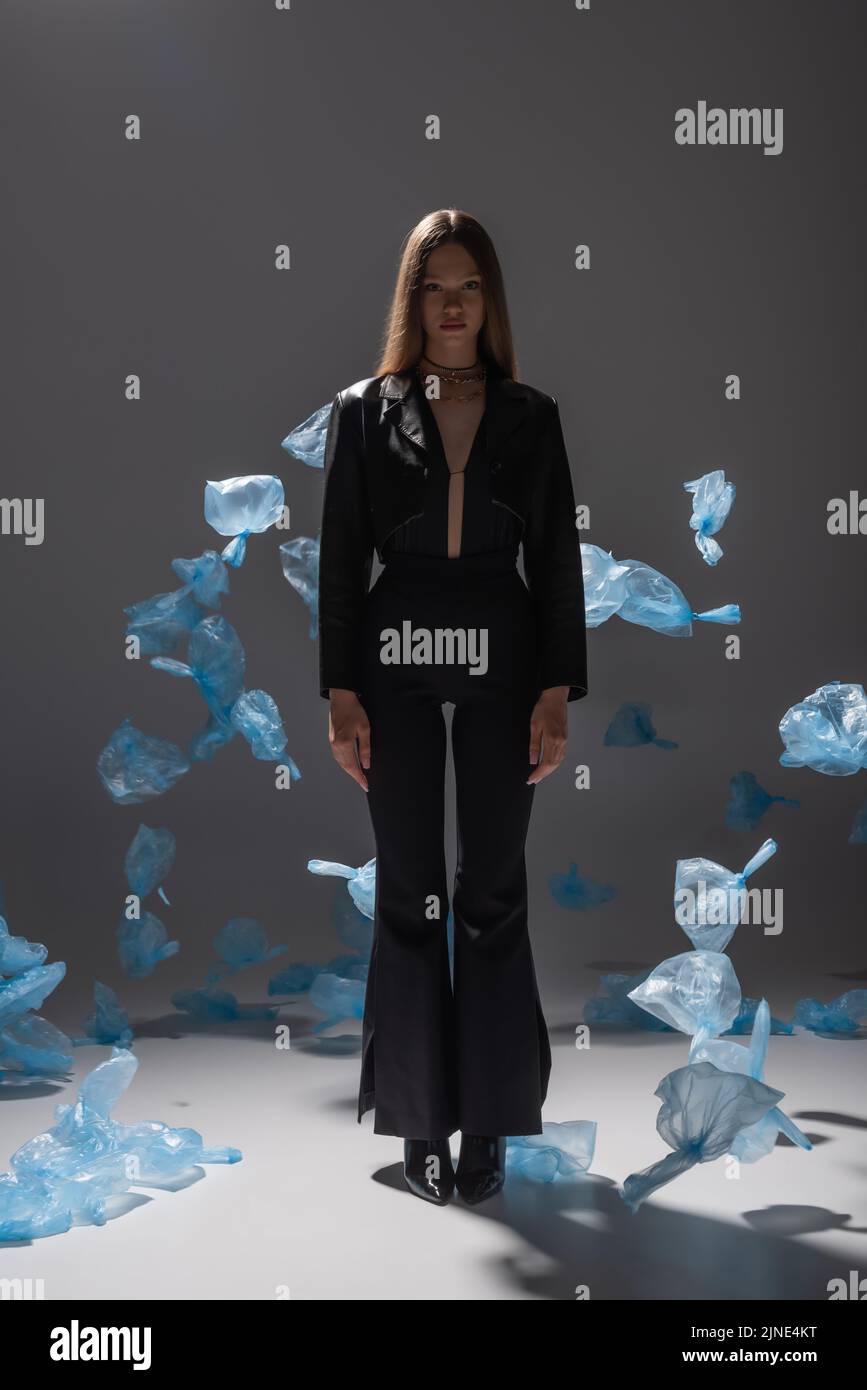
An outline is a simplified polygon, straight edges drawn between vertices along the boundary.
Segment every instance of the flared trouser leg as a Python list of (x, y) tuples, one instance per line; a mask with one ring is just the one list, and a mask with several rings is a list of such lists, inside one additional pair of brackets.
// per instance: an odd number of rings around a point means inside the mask
[(478, 698), (456, 705), (452, 726), (458, 826), (458, 855), (453, 898), (454, 928), (454, 989), (459, 1070), (459, 1121), (462, 1132), (483, 1135), (542, 1133), (541, 1113), (551, 1068), (550, 1045), (538, 992), (528, 927), (525, 845), (535, 787), (529, 784), (529, 721), (536, 693), (509, 700)]
[(429, 695), (404, 693), (400, 700), (372, 701), (371, 759), (368, 798), (376, 842), (375, 926), (363, 1021), (362, 1064), (358, 1118), (375, 1105), (374, 1132), (421, 1138), (445, 1138), (457, 1129), (454, 1016), (446, 928), (449, 907), (443, 839), (446, 733), (441, 704)]
[[(525, 843), (535, 788), (528, 786), (530, 717), (537, 695), (532, 608), (523, 583), (514, 571), (460, 590), (382, 577), (371, 592), (364, 634), (366, 657), (362, 701), (371, 724), (371, 765), (366, 774), (377, 861), (373, 947), (365, 997), (358, 1118), (374, 1107), (374, 1133), (443, 1139), (456, 1132), (495, 1135), (539, 1133), (551, 1064), (550, 1045), (539, 998), (528, 930)], [(377, 639), (384, 628), (398, 628), (408, 617), (415, 626), (476, 626), (488, 632), (490, 667), (481, 677), (452, 669), (380, 665)], [(449, 975), (446, 927), (449, 905), (444, 845), (446, 731), (441, 704), (453, 701), (452, 741), (457, 791), (458, 859), (454, 889), (454, 990)], [(453, 562), (444, 562), (442, 576), (447, 582)]]

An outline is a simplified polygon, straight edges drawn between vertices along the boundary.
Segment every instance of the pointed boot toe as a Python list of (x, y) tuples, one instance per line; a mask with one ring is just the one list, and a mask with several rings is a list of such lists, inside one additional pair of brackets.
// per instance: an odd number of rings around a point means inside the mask
[(456, 1187), (463, 1200), (470, 1205), (475, 1205), (494, 1196), (501, 1191), (505, 1181), (505, 1157), (506, 1137), (463, 1135), (456, 1177)]
[(409, 1189), (417, 1196), (437, 1204), (443, 1204), (449, 1201), (453, 1194), (455, 1185), (455, 1175), (448, 1140), (420, 1139), (404, 1139), (404, 1178)]

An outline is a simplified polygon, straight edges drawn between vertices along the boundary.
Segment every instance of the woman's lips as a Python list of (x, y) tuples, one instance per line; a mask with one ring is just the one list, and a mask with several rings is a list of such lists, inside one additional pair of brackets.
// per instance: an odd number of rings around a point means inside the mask
[(456, 329), (465, 327), (464, 322), (454, 321), (447, 321), (441, 324), (441, 328), (446, 329)]

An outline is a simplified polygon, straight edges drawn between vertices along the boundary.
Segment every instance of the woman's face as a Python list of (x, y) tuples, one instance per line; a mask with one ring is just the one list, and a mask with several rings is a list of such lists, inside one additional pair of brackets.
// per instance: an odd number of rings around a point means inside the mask
[(427, 258), (420, 291), (420, 307), (422, 326), (425, 334), (424, 353), (435, 362), (453, 366), (470, 366), (477, 360), (476, 339), (485, 318), (484, 289), (476, 263), (465, 247), (451, 241), (435, 249)]

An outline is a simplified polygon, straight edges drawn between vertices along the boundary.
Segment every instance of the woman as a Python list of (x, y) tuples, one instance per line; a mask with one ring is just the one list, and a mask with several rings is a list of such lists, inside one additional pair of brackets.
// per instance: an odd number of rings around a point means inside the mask
[[(507, 1135), (539, 1133), (552, 1059), (528, 934), (524, 847), (535, 786), (564, 760), (568, 703), (587, 694), (583, 584), (573, 491), (556, 399), (518, 381), (501, 270), (490, 238), (475, 219), (454, 208), (425, 216), (406, 240), (377, 374), (340, 392), (334, 400), (327, 436), (320, 558), (320, 687), (330, 704), (329, 740), (337, 763), (367, 791), (377, 851), (374, 939), (365, 999), (358, 1118), (375, 1106), (374, 1132), (404, 1137), (404, 1176), (413, 1193), (433, 1202), (447, 1202), (456, 1185), (465, 1201), (478, 1202), (501, 1190)], [(446, 927), (449, 906), (443, 838), (446, 741), (442, 702), (452, 702), (459, 857), (453, 892), (454, 936), (453, 984), (450, 980)], [(457, 1174), (452, 1165), (448, 1138), (459, 1128), (462, 1135)], [(385, 568), (368, 593), (374, 548)], [(521, 544), (526, 583), (515, 567)]]

